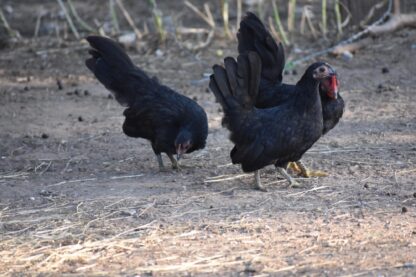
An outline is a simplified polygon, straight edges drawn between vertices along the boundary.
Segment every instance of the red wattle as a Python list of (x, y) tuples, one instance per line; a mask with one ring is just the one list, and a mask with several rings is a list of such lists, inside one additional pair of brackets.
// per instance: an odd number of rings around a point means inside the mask
[(336, 92), (337, 90), (338, 82), (336, 77), (335, 75), (331, 77), (330, 91), (332, 92)]

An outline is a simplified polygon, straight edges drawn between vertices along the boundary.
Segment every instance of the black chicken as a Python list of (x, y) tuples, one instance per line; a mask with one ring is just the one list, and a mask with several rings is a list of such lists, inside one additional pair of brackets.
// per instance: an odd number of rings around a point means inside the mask
[(264, 190), (261, 184), (259, 170), (267, 165), (274, 164), (278, 170), (293, 185), (297, 183), (288, 175), (285, 169), (290, 161), (298, 161), (307, 150), (319, 139), (322, 134), (323, 123), (321, 102), (318, 87), (321, 81), (335, 74), (334, 70), (326, 63), (315, 63), (310, 66), (295, 86), (293, 96), (289, 98), (278, 106), (265, 109), (259, 109), (255, 107), (255, 100), (258, 96), (261, 70), (261, 59), (254, 51), (246, 54), (241, 54), (236, 61), (229, 57), (224, 60), (225, 68), (218, 65), (213, 66), (214, 73), (210, 78), (210, 87), (224, 111), (223, 123), (231, 132), (230, 139), (235, 145), (231, 152), (231, 158), (233, 163), (241, 164), (243, 171), (248, 172), (255, 171), (256, 188)]
[[(258, 94), (255, 105), (258, 108), (268, 108), (277, 106), (295, 96), (297, 86), (288, 84), (282, 83), (282, 74), (284, 69), (285, 63), (284, 49), (281, 43), (277, 44), (265, 27), (261, 21), (255, 14), (248, 12), (240, 23), (240, 28), (237, 35), (238, 41), (238, 50), (240, 54), (250, 51), (256, 52), (260, 57), (262, 64), (260, 85)], [(322, 105), (323, 127), (322, 134), (326, 134), (330, 130), (337, 124), (342, 116), (344, 109), (344, 102), (338, 91), (338, 80), (336, 74), (321, 81), (319, 89)], [(299, 170), (305, 177), (326, 175), (325, 173), (308, 171), (301, 161), (297, 161), (293, 165), (295, 169)]]
[(86, 60), (86, 65), (103, 85), (114, 94), (117, 101), (122, 105), (127, 107), (124, 112), (125, 119), (122, 129), (127, 136), (146, 139), (150, 141), (154, 152), (156, 154), (160, 169), (164, 169), (161, 153), (166, 153), (171, 161), (173, 168), (178, 168), (178, 163), (173, 155), (176, 154), (178, 161), (184, 153), (189, 153), (205, 147), (208, 130), (207, 116), (204, 110), (194, 101), (159, 83), (156, 78), (150, 78), (142, 70), (135, 66), (122, 48), (114, 41), (108, 38), (97, 36), (88, 36), (87, 40), (92, 48), (89, 52), (92, 57)]

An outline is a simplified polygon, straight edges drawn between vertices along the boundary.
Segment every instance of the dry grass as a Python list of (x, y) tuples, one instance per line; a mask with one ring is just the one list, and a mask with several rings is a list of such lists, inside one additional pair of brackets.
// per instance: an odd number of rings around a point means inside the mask
[[(51, 198), (53, 204), (28, 210), (24, 209), (9, 210), (5, 207), (1, 213), (2, 229), (5, 230), (0, 247), (0, 266), (7, 275), (13, 272), (62, 273), (93, 273), (97, 274), (132, 273), (182, 273), (186, 272), (197, 273), (251, 272), (266, 273), (287, 271), (292, 273), (313, 272), (324, 269), (333, 273), (369, 271), (413, 266), (416, 258), (415, 213), (371, 212), (317, 215), (313, 216), (307, 213), (283, 212), (277, 215), (261, 209), (259, 217), (248, 212), (232, 217), (227, 211), (222, 213), (221, 209), (210, 209), (192, 208), (204, 199), (215, 197), (216, 193), (191, 197), (184, 202), (157, 203), (156, 200), (138, 201), (132, 198), (118, 199), (94, 199), (73, 203), (57, 198)], [(205, 215), (214, 213), (219, 220), (208, 219)], [(378, 255), (366, 255), (373, 253), (376, 248)], [(296, 195), (287, 195), (288, 200)], [(260, 204), (259, 209), (265, 208)]]

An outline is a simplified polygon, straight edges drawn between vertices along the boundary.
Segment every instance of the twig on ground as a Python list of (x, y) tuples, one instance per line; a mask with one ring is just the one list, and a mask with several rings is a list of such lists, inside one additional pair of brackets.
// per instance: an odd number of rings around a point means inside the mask
[(15, 30), (12, 29), (9, 24), (5, 16), (1, 7), (0, 8), (0, 21), (8, 33), (10, 37), (16, 37), (14, 38), (20, 39), (21, 37), (19, 32)]
[(117, 176), (113, 176), (108, 179), (115, 180), (122, 179), (133, 178), (140, 177), (144, 175), (145, 174), (136, 174), (138, 175), (133, 175)]
[(230, 176), (232, 177), (220, 178), (216, 178), (214, 177), (210, 179), (204, 180), (204, 183), (210, 183), (226, 181), (238, 179), (245, 177), (250, 176), (250, 174), (238, 174), (240, 175)]
[(206, 40), (199, 43), (195, 45), (196, 44), (185, 43), (181, 46), (183, 46), (189, 50), (194, 51), (202, 49), (206, 47), (211, 43), (215, 33), (215, 21), (210, 10), (210, 6), (206, 3), (204, 4), (205, 14), (202, 12), (196, 7), (191, 3), (189, 1), (185, 1), (185, 5), (193, 11), (205, 21), (211, 28), (211, 29), (208, 34)]
[(142, 34), (136, 26), (133, 20), (128, 12), (124, 6), (124, 5), (122, 2), (122, 0), (115, 0), (116, 2), (116, 3), (122, 12), (125, 18), (130, 26), (133, 30), (136, 36), (136, 39), (140, 39), (142, 38)]
[(321, 186), (319, 187), (315, 187), (311, 189), (299, 192), (286, 195), (286, 197), (296, 196), (305, 194), (310, 192), (317, 191), (322, 189), (329, 188), (329, 186)]
[(388, 0), (384, 0), (379, 3), (375, 4), (370, 10), (366, 16), (359, 24), (362, 28), (365, 28), (367, 24), (372, 18), (374, 15), (375, 11), (381, 8), (386, 4)]
[(37, 17), (35, 27), (33, 36), (34, 38), (38, 37), (38, 35), (41, 23), (41, 18), (42, 20), (43, 15), (41, 12)]
[[(203, 13), (195, 6), (190, 2), (186, 0), (184, 3), (185, 3), (185, 5), (193, 11), (203, 20), (212, 28), (216, 27), (215, 26), (215, 21), (213, 20), (211, 12), (208, 13), (207, 11), (206, 4), (204, 4), (204, 7), (207, 14), (206, 15)], [(208, 9), (209, 11), (209, 6)]]

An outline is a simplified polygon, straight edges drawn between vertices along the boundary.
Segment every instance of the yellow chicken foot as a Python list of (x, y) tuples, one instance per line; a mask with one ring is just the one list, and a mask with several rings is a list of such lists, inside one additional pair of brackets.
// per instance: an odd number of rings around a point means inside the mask
[(287, 169), (291, 169), (294, 173), (300, 174), (301, 172), (301, 170), (296, 162), (289, 162), (287, 168)]
[(301, 187), (298, 182), (291, 177), (284, 168), (280, 167), (276, 167), (276, 168), (281, 175), (286, 178), (289, 182), (289, 187), (297, 188)]
[(172, 164), (172, 169), (176, 169), (179, 170), (180, 168), (178, 161), (174, 158), (172, 154), (168, 154), (168, 156)]
[[(299, 161), (292, 163), (295, 164), (299, 169), (299, 171), (298, 171), (302, 177), (308, 178), (315, 177), (324, 177), (328, 176), (328, 173), (321, 171), (312, 171), (306, 168), (306, 167), (299, 159)], [(292, 168), (293, 170), (293, 167)]]
[(267, 192), (267, 189), (262, 186), (260, 176), (260, 170), (256, 170), (258, 171), (255, 171), (254, 175), (255, 179), (255, 189), (265, 192)]

